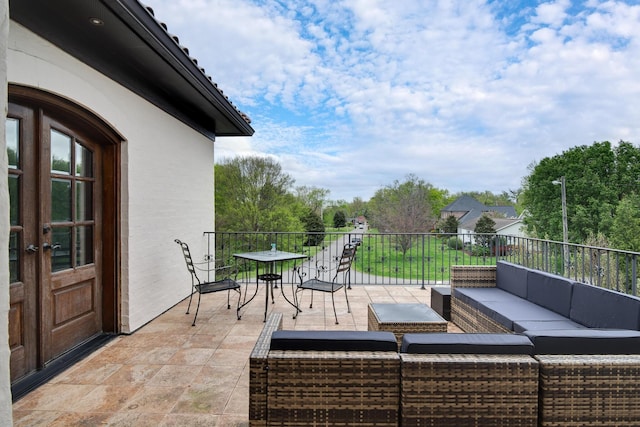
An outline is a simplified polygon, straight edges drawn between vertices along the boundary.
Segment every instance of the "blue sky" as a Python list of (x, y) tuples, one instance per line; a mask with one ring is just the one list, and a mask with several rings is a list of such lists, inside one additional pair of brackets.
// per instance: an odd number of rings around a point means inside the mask
[(313, 186), (329, 189), (331, 200), (369, 199), (378, 189), (412, 174), (435, 186), (454, 193), (462, 191), (505, 191), (518, 189), (531, 164), (575, 146), (601, 141), (640, 143), (640, 1), (631, 1), (393, 0), (142, 0), (181, 42), (238, 108), (249, 115), (256, 133), (250, 138), (218, 138), (215, 145), (216, 161), (238, 155), (271, 155), (296, 181), (296, 186)]

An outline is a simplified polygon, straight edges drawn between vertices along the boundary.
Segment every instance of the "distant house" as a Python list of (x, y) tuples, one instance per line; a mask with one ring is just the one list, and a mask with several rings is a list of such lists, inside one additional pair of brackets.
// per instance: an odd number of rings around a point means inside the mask
[[(495, 227), (496, 233), (504, 236), (525, 237), (524, 226), (522, 218), (508, 218), (492, 217), (492, 219), (495, 223)], [(474, 232), (477, 222), (482, 217), (480, 216), (460, 224), (457, 233), (465, 235), (464, 241), (473, 244), (475, 243)], [(507, 245), (513, 242), (507, 241)]]
[[(10, 367), (10, 379), (0, 372), (0, 385), (24, 381), (67, 352), (105, 335), (133, 332), (183, 299), (191, 289), (176, 238), (189, 242), (196, 253), (204, 255), (203, 231), (214, 231), (214, 141), (217, 136), (251, 136), (254, 131), (247, 116), (235, 107), (180, 43), (152, 13), (137, 0), (75, 0), (51, 1), (32, 0), (0, 1), (0, 72), (6, 84), (2, 104), (9, 112), (2, 129), (1, 152), (8, 151), (8, 171), (0, 180), (10, 183), (10, 234), (0, 233), (0, 264), (9, 266), (9, 274), (0, 273), (0, 287), (10, 314), (0, 320), (1, 330), (10, 330), (9, 337), (0, 335), (0, 365)], [(7, 415), (0, 410), (0, 425)], [(5, 198), (0, 206), (9, 204)]]
[(470, 196), (466, 195), (460, 197), (450, 204), (441, 210), (441, 219), (445, 219), (450, 216), (455, 216), (459, 221), (458, 233), (470, 236), (469, 237), (472, 244), (474, 240), (473, 235), (477, 221), (485, 214), (489, 215), (496, 223), (495, 227), (498, 234), (518, 236), (524, 236), (524, 231), (522, 219), (518, 217), (514, 207), (510, 206), (487, 206)]
[(486, 213), (493, 217), (516, 218), (517, 214), (514, 207), (510, 206), (487, 206), (470, 196), (465, 195), (460, 197), (450, 204), (445, 207), (441, 210), (441, 219), (445, 219), (450, 216), (455, 216), (461, 224), (462, 223), (476, 219)]

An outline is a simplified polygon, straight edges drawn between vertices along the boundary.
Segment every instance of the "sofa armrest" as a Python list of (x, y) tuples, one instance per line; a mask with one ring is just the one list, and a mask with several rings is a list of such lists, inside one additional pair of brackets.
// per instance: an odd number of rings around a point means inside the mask
[(475, 266), (464, 265), (466, 266), (453, 265), (450, 270), (451, 300), (451, 318), (454, 323), (466, 332), (500, 332), (492, 328), (487, 328), (479, 324), (479, 312), (477, 306), (468, 304), (463, 300), (459, 299), (456, 294), (456, 288), (496, 288), (496, 266)]
[(268, 358), (272, 334), (276, 331), (282, 329), (282, 313), (271, 313), (267, 319), (252, 351), (250, 357), (250, 374), (249, 397), (249, 423), (251, 427), (261, 427), (266, 426), (267, 418), (267, 376)]
[[(484, 266), (468, 266), (470, 265), (461, 266), (453, 265), (451, 269), (450, 281), (452, 290), (456, 287), (496, 287), (496, 265)], [(455, 296), (455, 292), (451, 293)]]

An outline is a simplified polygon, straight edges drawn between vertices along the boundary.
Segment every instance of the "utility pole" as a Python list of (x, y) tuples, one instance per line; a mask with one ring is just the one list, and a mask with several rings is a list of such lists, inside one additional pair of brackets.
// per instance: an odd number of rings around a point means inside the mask
[(565, 274), (568, 274), (569, 268), (569, 258), (568, 235), (567, 211), (566, 196), (566, 185), (565, 176), (561, 176), (559, 180), (552, 181), (552, 184), (557, 185), (561, 185), (562, 216), (563, 228), (563, 244), (564, 260)]

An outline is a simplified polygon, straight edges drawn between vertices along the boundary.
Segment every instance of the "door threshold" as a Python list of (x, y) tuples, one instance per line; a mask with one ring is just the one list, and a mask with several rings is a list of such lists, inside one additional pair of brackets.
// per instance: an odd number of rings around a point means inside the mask
[(14, 403), (24, 396), (50, 380), (57, 375), (86, 357), (117, 336), (114, 334), (100, 334), (78, 346), (48, 363), (45, 368), (34, 372), (11, 384), (12, 402)]

